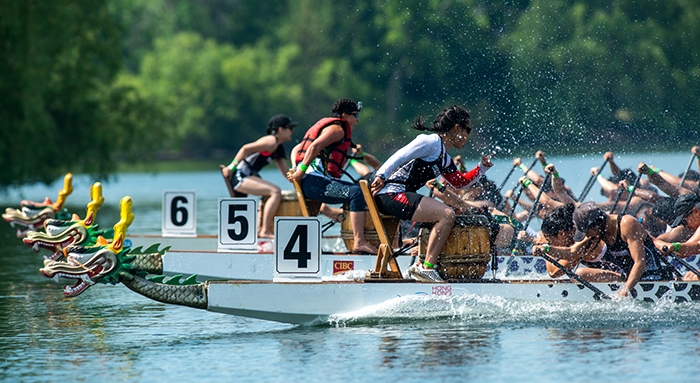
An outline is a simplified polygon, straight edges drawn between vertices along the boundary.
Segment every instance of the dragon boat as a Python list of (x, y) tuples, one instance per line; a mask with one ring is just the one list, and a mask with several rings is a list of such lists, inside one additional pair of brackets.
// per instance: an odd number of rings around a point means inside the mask
[(112, 234), (111, 230), (101, 230), (99, 225), (95, 224), (95, 220), (97, 212), (104, 202), (101, 183), (97, 182), (90, 186), (90, 194), (91, 200), (88, 204), (85, 219), (81, 219), (74, 213), (71, 220), (48, 219), (44, 221), (44, 231), (29, 231), (23, 241), (23, 243), (37, 252), (44, 250), (48, 250), (51, 254), (43, 258), (47, 260), (60, 260), (64, 255), (63, 250), (69, 246), (74, 245), (91, 246), (96, 244), (99, 237), (112, 239)]
[(64, 177), (64, 187), (59, 191), (57, 200), (54, 204), (48, 196), (43, 202), (35, 202), (27, 200), (21, 201), (19, 209), (7, 207), (2, 217), (6, 221), (14, 228), (17, 228), (17, 238), (24, 238), (30, 232), (39, 230), (44, 227), (44, 222), (49, 219), (69, 220), (71, 215), (64, 206), (67, 196), (73, 192), (72, 179), (72, 173), (67, 173)]
[[(196, 276), (151, 276), (140, 263), (138, 251), (123, 247), (127, 228), (134, 219), (131, 209), (132, 200), (125, 196), (120, 203), (120, 220), (114, 227), (114, 240), (111, 244), (99, 243), (92, 247), (70, 246), (65, 250), (66, 259), (61, 261), (49, 260), (40, 271), (45, 276), (64, 286), (63, 292), (66, 297), (75, 297), (97, 283), (115, 284), (120, 283), (137, 293), (160, 302), (234, 315), (295, 324), (319, 323), (360, 312), (379, 312), (389, 306), (397, 309), (414, 301), (450, 306), (457, 299), (475, 299), (485, 297), (538, 301), (594, 302), (610, 298), (622, 287), (622, 283), (592, 283), (571, 279), (520, 279), (508, 280), (484, 277), (489, 255), (493, 255), (493, 249), (484, 238), (484, 226), (478, 226), (460, 237), (469, 239), (460, 243), (467, 256), (455, 254), (440, 255), (440, 272), (447, 281), (443, 283), (427, 283), (405, 278), (380, 223), (377, 227), (382, 240), (374, 269), (364, 274), (353, 274), (339, 278), (324, 276), (321, 265), (321, 252), (313, 250), (313, 244), (319, 242), (320, 234), (308, 229), (319, 222), (303, 218), (290, 221), (286, 229), (282, 227), (282, 220), (276, 221), (276, 249), (273, 260), (274, 278), (270, 281), (253, 281), (211, 280), (197, 283)], [(675, 302), (700, 302), (700, 282), (673, 281), (639, 282), (629, 293), (631, 299), (652, 303), (664, 300)], [(470, 222), (479, 222), (481, 217), (473, 217)], [(370, 210), (374, 221), (380, 219)]]

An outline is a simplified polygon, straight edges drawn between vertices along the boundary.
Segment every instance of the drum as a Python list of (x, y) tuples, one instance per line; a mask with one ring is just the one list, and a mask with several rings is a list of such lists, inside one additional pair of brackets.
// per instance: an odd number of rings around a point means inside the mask
[[(350, 212), (346, 212), (345, 218), (341, 224), (341, 236), (348, 251), (351, 251), (354, 247), (354, 240), (352, 227), (350, 219)], [(396, 217), (384, 215), (380, 215), (389, 242), (392, 246), (400, 219)], [(371, 216), (368, 211), (366, 211), (365, 228), (365, 237), (369, 243), (378, 248), (380, 244), (380, 241)]]
[[(458, 216), (450, 235), (438, 259), (438, 272), (443, 279), (477, 279), (482, 278), (486, 271), (488, 264), (491, 259), (490, 223), (487, 217), (482, 215), (470, 215), (468, 216)], [(422, 229), (421, 234), (421, 261), (424, 259), (430, 230)]]
[(282, 200), (275, 215), (281, 217), (301, 217), (302, 215), (301, 210), (296, 194), (294, 190), (281, 190)]

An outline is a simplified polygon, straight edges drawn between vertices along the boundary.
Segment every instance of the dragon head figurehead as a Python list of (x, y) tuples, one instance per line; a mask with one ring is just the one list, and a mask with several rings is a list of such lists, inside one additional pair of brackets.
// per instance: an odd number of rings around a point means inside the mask
[(17, 227), (17, 236), (21, 238), (25, 237), (28, 232), (39, 230), (47, 219), (69, 219), (70, 215), (63, 207), (67, 196), (71, 194), (73, 190), (72, 183), (72, 173), (67, 173), (64, 178), (64, 187), (59, 192), (58, 198), (56, 203), (51, 203), (51, 200), (47, 197), (44, 202), (40, 203), (24, 200), (20, 204), (20, 209), (16, 209), (8, 207), (2, 217), (6, 221), (13, 227)]
[(127, 228), (133, 222), (134, 216), (132, 212), (132, 199), (126, 195), (120, 202), (120, 220), (114, 227), (114, 238), (111, 244), (106, 244), (106, 240), (102, 238), (92, 247), (72, 245), (64, 249), (65, 261), (46, 260), (44, 267), (39, 270), (42, 274), (60, 284), (64, 284), (64, 295), (71, 297), (79, 295), (92, 285), (98, 282), (115, 284), (120, 282), (121, 272), (130, 272), (133, 267), (128, 262), (133, 258), (128, 255), (129, 249), (124, 249), (123, 246)]
[(95, 245), (99, 236), (110, 236), (107, 232), (99, 229), (99, 225), (94, 224), (97, 211), (105, 201), (102, 195), (102, 186), (99, 182), (95, 182), (90, 188), (91, 201), (88, 203), (87, 208), (86, 218), (82, 221), (75, 213), (72, 220), (67, 220), (47, 219), (44, 223), (45, 232), (32, 231), (27, 234), (23, 241), (28, 246), (38, 252), (41, 248), (46, 249), (53, 253), (44, 258), (48, 260), (59, 260), (64, 256), (63, 249), (73, 245), (91, 246)]

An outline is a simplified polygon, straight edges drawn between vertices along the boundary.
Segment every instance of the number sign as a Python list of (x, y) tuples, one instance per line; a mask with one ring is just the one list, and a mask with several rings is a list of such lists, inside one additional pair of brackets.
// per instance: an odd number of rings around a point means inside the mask
[(275, 263), (274, 280), (306, 281), (321, 279), (321, 240), (321, 226), (319, 218), (294, 217), (276, 217), (275, 222)]
[(219, 201), (219, 216), (218, 247), (219, 251), (242, 250), (257, 250), (257, 200), (250, 198), (221, 198)]
[(196, 237), (196, 191), (164, 191), (163, 198), (162, 236), (167, 237)]

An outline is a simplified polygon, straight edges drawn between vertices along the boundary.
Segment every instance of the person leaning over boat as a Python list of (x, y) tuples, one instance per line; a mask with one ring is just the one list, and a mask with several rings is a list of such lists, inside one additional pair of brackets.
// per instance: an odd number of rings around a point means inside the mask
[(483, 156), (476, 168), (466, 173), (459, 172), (447, 150), (452, 147), (461, 148), (466, 144), (471, 128), (470, 114), (462, 107), (453, 106), (444, 109), (438, 114), (431, 126), (427, 126), (420, 115), (413, 126), (416, 130), (433, 132), (430, 134), (421, 134), (410, 143), (396, 152), (380, 167), (372, 184), (372, 189), (378, 209), (382, 213), (417, 222), (431, 222), (435, 223), (429, 237), (425, 262), (412, 265), (408, 270), (410, 275), (419, 280), (441, 282), (442, 280), (435, 268), (440, 253), (450, 234), (455, 221), (455, 211), (441, 201), (415, 193), (428, 180), (442, 175), (449, 184), (458, 189), (462, 189), (470, 185), (493, 165), (489, 156)]
[(583, 203), (576, 208), (573, 215), (573, 220), (578, 231), (585, 234), (585, 240), (597, 244), (600, 239), (606, 243), (610, 255), (609, 260), (619, 266), (626, 275), (626, 283), (617, 294), (625, 297), (633, 287), (641, 280), (672, 280), (672, 270), (660, 263), (658, 251), (654, 246), (653, 241), (636, 218), (628, 215), (609, 215), (603, 212), (593, 201)]
[(265, 238), (274, 238), (273, 225), (275, 215), (282, 199), (281, 190), (278, 186), (261, 178), (258, 173), (267, 164), (274, 162), (283, 174), (287, 173), (286, 155), (282, 144), (291, 140), (293, 129), (298, 123), (282, 113), (270, 118), (267, 128), (267, 135), (251, 143), (243, 145), (229, 165), (222, 168), (223, 175), (228, 179), (234, 191), (241, 193), (269, 197), (264, 208), (259, 236)]
[[(654, 239), (654, 243), (657, 249), (667, 253), (674, 252), (683, 258), (687, 258), (691, 256), (700, 254), (700, 197), (694, 194), (685, 194), (678, 199), (675, 204), (675, 211), (676, 217), (671, 226), (674, 228), (684, 227), (688, 233), (693, 232), (685, 241), (671, 242), (665, 241), (659, 238)], [(697, 275), (689, 271), (684, 275), (683, 280), (698, 280)]]
[(293, 173), (286, 173), (290, 182), (294, 180), (299, 183), (306, 198), (329, 204), (349, 203), (350, 218), (353, 231), (354, 243), (353, 251), (358, 252), (376, 254), (377, 249), (366, 240), (364, 232), (366, 204), (360, 187), (352, 183), (340, 180), (345, 165), (348, 160), (348, 151), (352, 145), (352, 132), (359, 120), (359, 114), (361, 107), (355, 101), (347, 99), (341, 99), (336, 101), (331, 110), (332, 116), (321, 119), (307, 131), (297, 152), (295, 158), (297, 166)]
[[(544, 218), (541, 226), (542, 236), (536, 238), (536, 244), (533, 248), (533, 253), (536, 257), (539, 252), (547, 253), (561, 264), (589, 282), (618, 282), (623, 277), (615, 265), (605, 261), (604, 257), (607, 251), (607, 245), (601, 240), (596, 246), (590, 245), (590, 251), (581, 248), (589, 244), (585, 242), (574, 242), (575, 228), (573, 220), (573, 213), (576, 205), (569, 203), (555, 207), (551, 213)], [(555, 278), (561, 277), (565, 272), (547, 260), (546, 265), (550, 277)]]

